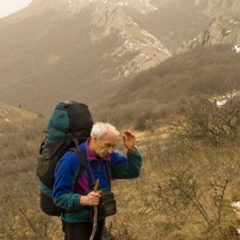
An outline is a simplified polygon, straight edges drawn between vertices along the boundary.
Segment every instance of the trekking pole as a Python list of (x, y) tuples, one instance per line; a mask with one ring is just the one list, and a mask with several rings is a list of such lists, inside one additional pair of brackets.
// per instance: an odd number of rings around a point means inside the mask
[[(97, 228), (98, 216), (98, 206), (94, 206), (94, 210), (93, 223), (93, 227), (91, 235), (89, 240), (93, 240), (96, 233)], [(95, 183), (94, 188), (94, 192), (97, 192), (98, 191), (99, 181), (98, 179)]]

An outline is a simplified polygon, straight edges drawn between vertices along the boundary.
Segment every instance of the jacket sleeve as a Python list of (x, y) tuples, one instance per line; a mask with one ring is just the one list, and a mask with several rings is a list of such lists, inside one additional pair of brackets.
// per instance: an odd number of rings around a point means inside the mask
[(55, 181), (53, 189), (53, 198), (54, 202), (58, 207), (69, 210), (75, 209), (76, 210), (81, 208), (80, 200), (81, 196), (80, 194), (73, 192), (77, 171), (78, 173), (80, 165), (79, 161), (78, 156), (72, 152), (67, 152), (60, 160), (55, 171)]
[(142, 162), (142, 156), (138, 150), (134, 152), (132, 152), (128, 151), (126, 157), (116, 152), (113, 152), (111, 156), (112, 159), (111, 164), (112, 178), (115, 179), (128, 179), (137, 178), (139, 175), (141, 170)]

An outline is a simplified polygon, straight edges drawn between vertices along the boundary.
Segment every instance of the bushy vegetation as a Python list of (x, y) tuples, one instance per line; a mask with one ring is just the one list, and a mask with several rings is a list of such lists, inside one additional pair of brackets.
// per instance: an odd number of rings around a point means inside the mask
[(118, 94), (94, 110), (96, 113), (96, 119), (103, 119), (114, 123), (118, 126), (123, 126), (127, 124), (139, 130), (146, 130), (152, 127), (154, 128), (155, 124), (162, 124), (171, 122), (179, 116), (179, 112), (184, 105), (184, 99), (192, 96), (201, 95), (207, 98), (215, 96), (224, 95), (230, 92), (234, 89), (240, 90), (240, 73), (239, 71), (240, 55), (232, 51), (230, 45), (218, 45), (206, 48), (197, 48), (178, 56), (172, 57), (159, 65), (158, 67), (151, 69), (139, 75), (126, 86), (122, 89), (120, 89)]
[(0, 185), (1, 189), (0, 206), (1, 204), (0, 213), (0, 239), (6, 240), (15, 239), (54, 239), (54, 236), (57, 236), (58, 226), (58, 221), (40, 214), (39, 207), (39, 195), (38, 182), (35, 173), (36, 162), (39, 146), (44, 137), (43, 129), (44, 131), (47, 123), (43, 117), (32, 114), (27, 115), (27, 114), (19, 109), (11, 109), (5, 116), (12, 121), (4, 121), (4, 119), (0, 119), (0, 147)]
[[(202, 96), (197, 98), (185, 98), (185, 108), (181, 109), (182, 116), (179, 122), (175, 121), (166, 125), (159, 126), (155, 125), (154, 131), (137, 132), (139, 147), (144, 157), (144, 162), (141, 176), (135, 180), (113, 181), (113, 188), (118, 204), (118, 214), (107, 219), (107, 227), (116, 240), (146, 240), (151, 239), (178, 240), (182, 239), (187, 240), (229, 240), (240, 239), (237, 233), (238, 223), (238, 216), (231, 205), (232, 202), (240, 200), (239, 187), (240, 180), (239, 147), (240, 140), (239, 131), (240, 115), (238, 111), (239, 105), (239, 97), (234, 98), (223, 106), (217, 109), (212, 103)], [(62, 238), (60, 218), (48, 217), (40, 211), (38, 182), (35, 172), (37, 154), (39, 145), (44, 136), (43, 131), (47, 124), (41, 117), (12, 128), (13, 135), (0, 142), (1, 150), (1, 167), (0, 184), (1, 188), (0, 209), (1, 218), (0, 223), (0, 239), (44, 239), (53, 240)], [(6, 127), (0, 129), (7, 135)], [(120, 146), (119, 151), (124, 151)]]
[[(113, 181), (113, 189), (117, 199), (118, 207), (118, 214), (107, 219), (107, 227), (116, 240), (146, 240), (151, 239), (158, 240), (162, 239), (167, 240), (229, 240), (240, 239), (237, 231), (239, 217), (230, 203), (240, 200), (240, 166), (239, 162), (240, 154), (239, 146), (240, 142), (240, 102), (239, 95), (234, 94), (240, 89), (239, 63), (240, 56), (230, 51), (230, 46), (217, 46), (207, 49), (196, 49), (179, 57), (169, 59), (156, 68), (141, 74), (126, 88), (122, 89), (116, 97), (103, 104), (101, 108), (91, 110), (94, 114), (94, 120), (108, 121), (116, 125), (120, 129), (133, 128), (138, 137), (138, 144), (144, 158), (144, 163), (141, 176), (136, 180)], [(0, 206), (0, 239), (6, 240), (25, 239), (53, 240), (62, 238), (60, 218), (49, 217), (41, 212), (39, 206), (39, 184), (35, 171), (39, 146), (44, 137), (47, 121), (43, 117), (35, 115), (21, 115), (21, 108), (12, 112), (12, 118), (8, 115), (4, 116), (5, 111), (0, 111), (0, 185), (1, 189)], [(120, 146), (119, 151), (124, 151)]]
[[(145, 161), (141, 178), (126, 184), (116, 182), (115, 184), (121, 205), (119, 215), (110, 223), (115, 224), (116, 232), (121, 235), (126, 227), (126, 225), (131, 237), (118, 239), (164, 239), (168, 240), (177, 239), (191, 240), (195, 239), (214, 240), (228, 240), (239, 239), (237, 232), (239, 216), (234, 211), (231, 205), (232, 201), (239, 201), (240, 196), (239, 192), (240, 170), (239, 158), (240, 154), (239, 148), (240, 140), (239, 136), (240, 124), (240, 113), (236, 114), (239, 107), (239, 98), (235, 98), (227, 104), (218, 109), (206, 99), (199, 101), (194, 99), (186, 99), (185, 118), (171, 126), (161, 127), (150, 133), (141, 143), (141, 149), (144, 153)], [(212, 115), (212, 120), (206, 129), (206, 125), (201, 122), (206, 119), (206, 115)], [(210, 135), (208, 129), (216, 131)], [(127, 220), (132, 223), (128, 227)], [(134, 198), (129, 192), (134, 193)]]

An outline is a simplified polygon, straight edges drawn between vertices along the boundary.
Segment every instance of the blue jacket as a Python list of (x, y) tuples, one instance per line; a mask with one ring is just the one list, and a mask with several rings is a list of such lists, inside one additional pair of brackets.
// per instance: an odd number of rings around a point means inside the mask
[[(80, 203), (80, 199), (82, 195), (86, 195), (91, 191), (93, 191), (93, 180), (99, 180), (99, 191), (111, 191), (111, 186), (109, 176), (110, 175), (112, 179), (129, 179), (138, 177), (141, 171), (142, 157), (139, 151), (133, 152), (128, 151), (126, 156), (121, 155), (115, 151), (110, 154), (106, 159), (97, 159), (87, 146), (87, 141), (79, 145), (79, 146), (84, 155), (85, 161), (85, 168), (81, 176), (79, 176), (80, 166), (79, 158), (75, 152), (71, 151), (66, 152), (64, 156), (60, 160), (56, 168), (55, 175), (55, 182), (52, 195), (54, 201), (57, 206), (66, 210), (70, 210), (61, 215), (62, 220), (69, 222), (91, 222), (91, 207), (83, 207)], [(107, 171), (107, 161), (111, 171)], [(75, 211), (70, 213), (71, 210)]]

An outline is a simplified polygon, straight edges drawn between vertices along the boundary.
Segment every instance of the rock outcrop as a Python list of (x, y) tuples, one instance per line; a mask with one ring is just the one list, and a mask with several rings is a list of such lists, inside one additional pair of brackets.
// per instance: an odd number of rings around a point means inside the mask
[(212, 22), (210, 26), (209, 30), (203, 32), (198, 35), (198, 36), (183, 43), (182, 47), (177, 50), (177, 54), (182, 53), (199, 46), (209, 46), (219, 44), (230, 44), (234, 46), (236, 46), (240, 45), (240, 21), (237, 19), (232, 19), (228, 17), (216, 17)]

